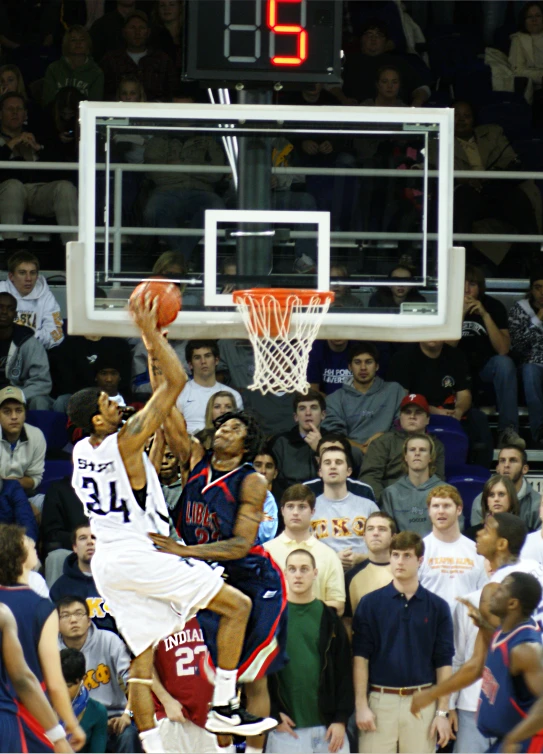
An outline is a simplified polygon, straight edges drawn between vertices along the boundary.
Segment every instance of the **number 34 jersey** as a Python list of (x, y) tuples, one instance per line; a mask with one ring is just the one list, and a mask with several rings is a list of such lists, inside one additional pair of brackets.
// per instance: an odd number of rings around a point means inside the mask
[(118, 446), (118, 434), (114, 433), (103, 440), (99, 446), (94, 447), (88, 438), (81, 439), (75, 446), (73, 452), (74, 469), (72, 479), (72, 485), (83, 505), (91, 523), (91, 528), (100, 543), (126, 542), (128, 538), (136, 538), (149, 544), (149, 549), (155, 549), (147, 534), (151, 531), (169, 535), (169, 514), (155, 469), (144, 452), (143, 459), (146, 475), (146, 487), (145, 510), (140, 507), (133, 493), (130, 483)]

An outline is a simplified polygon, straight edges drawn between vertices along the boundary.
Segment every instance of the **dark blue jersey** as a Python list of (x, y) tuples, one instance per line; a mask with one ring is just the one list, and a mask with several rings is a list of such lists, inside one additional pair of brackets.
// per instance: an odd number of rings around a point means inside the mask
[(535, 622), (531, 620), (521, 624), (507, 634), (499, 631), (494, 634), (489, 648), (483, 673), (482, 687), (480, 697), (477, 724), (479, 731), (487, 738), (502, 738), (525, 717), (536, 698), (527, 687), (522, 675), (514, 676), (510, 674), (510, 658), (512, 649), (522, 643), (542, 643), (541, 631)]
[[(26, 585), (17, 585), (9, 587), (0, 586), (0, 601), (7, 605), (13, 614), (17, 623), (18, 635), (26, 662), (45, 690), (44, 680), (38, 653), (38, 648), (44, 624), (55, 609), (54, 604), (48, 599), (41, 597)], [(44, 734), (43, 729), (33, 717), (21, 704), (17, 701), (19, 721), (22, 728), (29, 752), (51, 752), (53, 747)]]
[(38, 655), (38, 646), (44, 624), (55, 609), (54, 604), (48, 599), (41, 597), (26, 585), (17, 585), (10, 587), (0, 586), (0, 601), (7, 605), (13, 614), (17, 623), (19, 641), (22, 646), (25, 659), (29, 667), (41, 684), (43, 681), (43, 675)]
[[(226, 540), (234, 537), (234, 529), (239, 507), (242, 485), (248, 475), (256, 473), (252, 464), (245, 463), (230, 472), (222, 473), (214, 470), (211, 464), (212, 451), (208, 451), (190, 473), (179, 503), (174, 514), (174, 519), (178, 533), (188, 545), (197, 545), (219, 540)], [(238, 574), (241, 578), (249, 577), (248, 571), (254, 572), (266, 567), (267, 563), (262, 555), (250, 551), (245, 557), (237, 560), (226, 560), (221, 563), (231, 578)]]
[[(17, 714), (17, 707), (12, 693), (10, 689), (11, 687), (7, 673), (3, 663), (2, 652), (0, 649), (0, 713), (8, 713)], [(2, 645), (2, 639), (3, 641), (2, 633), (0, 633), (0, 648)]]
[[(257, 542), (257, 533), (251, 550), (241, 559), (220, 561), (228, 577), (228, 582), (251, 598), (252, 608), (238, 670), (238, 681), (248, 682), (282, 669), (286, 661), (286, 590), (281, 570), (271, 557)], [(211, 463), (212, 451), (209, 451), (191, 471), (173, 518), (178, 532), (188, 546), (233, 538), (243, 482), (251, 474), (256, 473), (254, 467), (247, 463), (225, 474), (213, 469)], [(210, 653), (211, 662), (216, 665), (217, 661), (216, 638), (219, 616), (209, 610), (202, 610), (198, 616)]]

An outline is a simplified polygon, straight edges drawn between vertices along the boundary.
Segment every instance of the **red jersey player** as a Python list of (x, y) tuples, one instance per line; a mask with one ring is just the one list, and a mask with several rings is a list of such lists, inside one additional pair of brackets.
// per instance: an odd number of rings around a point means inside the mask
[(156, 675), (153, 686), (156, 715), (164, 750), (168, 754), (203, 752), (211, 754), (235, 752), (235, 746), (219, 747), (217, 737), (204, 729), (213, 693), (213, 686), (201, 669), (204, 665), (203, 661), (208, 653), (202, 630), (196, 617), (185, 623), (184, 629), (160, 640), (155, 651), (154, 660)]

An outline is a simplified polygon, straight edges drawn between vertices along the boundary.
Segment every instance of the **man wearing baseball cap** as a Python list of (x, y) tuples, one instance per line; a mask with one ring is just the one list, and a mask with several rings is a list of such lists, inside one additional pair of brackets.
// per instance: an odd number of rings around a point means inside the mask
[[(373, 489), (378, 501), (384, 489), (398, 480), (404, 473), (402, 467), (404, 442), (411, 435), (425, 432), (429, 422), (430, 412), (429, 404), (423, 395), (411, 393), (405, 396), (401, 402), (400, 409), (399, 425), (376, 439), (371, 443), (364, 459), (360, 480), (370, 485)], [(436, 449), (436, 475), (441, 479), (445, 480), (445, 464), (444, 447), (440, 440), (434, 437)]]
[(46, 446), (45, 438), (41, 430), (25, 423), (26, 415), (26, 397), (20, 388), (13, 386), (8, 386), (0, 390), (0, 479), (17, 479), (29, 496), (40, 483), (43, 475)]

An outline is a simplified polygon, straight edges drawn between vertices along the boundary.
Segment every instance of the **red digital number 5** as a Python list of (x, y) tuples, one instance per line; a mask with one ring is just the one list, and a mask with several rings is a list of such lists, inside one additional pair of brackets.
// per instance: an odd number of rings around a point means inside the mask
[[(274, 65), (281, 66), (285, 65), (298, 66), (306, 60), (308, 55), (307, 32), (304, 27), (306, 22), (306, 0), (268, 0), (266, 18), (268, 27), (273, 33), (270, 37), (270, 57), (271, 61)], [(297, 54), (292, 56), (275, 55), (275, 34), (284, 34), (297, 35)], [(301, 24), (283, 24), (278, 21), (278, 6), (282, 3), (300, 3)]]

